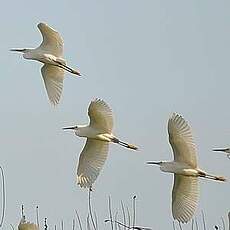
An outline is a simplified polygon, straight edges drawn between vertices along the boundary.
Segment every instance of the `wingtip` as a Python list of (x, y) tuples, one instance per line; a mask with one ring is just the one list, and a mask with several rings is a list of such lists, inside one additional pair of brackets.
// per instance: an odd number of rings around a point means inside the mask
[(172, 112), (171, 117), (169, 118), (173, 119), (178, 116), (182, 116), (180, 114), (176, 112)]
[(38, 29), (39, 28), (43, 26), (47, 26), (47, 23), (41, 22), (40, 21), (37, 25)]
[(56, 109), (59, 103), (59, 101), (55, 102), (57, 101), (53, 101), (50, 99), (49, 98), (50, 104), (54, 110), (55, 109)]
[(49, 28), (47, 29), (50, 29), (54, 31), (52, 32), (58, 33), (58, 31), (57, 31), (50, 26), (46, 23), (45, 22), (41, 22), (37, 24), (37, 26), (39, 29), (40, 30)]
[(173, 112), (170, 118), (173, 120), (176, 119), (180, 119), (178, 118), (185, 120), (183, 116), (180, 114), (176, 112)]

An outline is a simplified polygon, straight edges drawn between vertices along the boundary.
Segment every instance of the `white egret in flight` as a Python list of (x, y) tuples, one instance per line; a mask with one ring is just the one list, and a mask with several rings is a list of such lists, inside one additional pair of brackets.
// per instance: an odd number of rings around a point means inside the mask
[(108, 105), (104, 101), (100, 99), (94, 99), (90, 104), (88, 109), (88, 113), (90, 120), (89, 125), (79, 125), (71, 127), (63, 128), (65, 130), (73, 130), (78, 137), (87, 137), (86, 143), (80, 155), (79, 162), (77, 170), (77, 182), (81, 187), (85, 187), (90, 188), (95, 181), (99, 174), (104, 164), (108, 154), (109, 142), (113, 142), (130, 149), (137, 150), (136, 146), (126, 143), (120, 140), (112, 134), (113, 122), (113, 116), (112, 111)]
[(174, 113), (168, 122), (168, 127), (169, 141), (171, 145), (173, 151), (174, 157), (174, 161), (168, 162), (148, 162), (148, 164), (156, 164), (160, 166), (161, 171), (165, 172), (174, 173), (174, 183), (172, 193), (172, 212), (173, 218), (183, 223), (187, 223), (193, 217), (198, 201), (198, 177), (202, 177), (219, 181), (225, 181), (226, 179), (220, 176), (213, 176), (198, 168), (197, 161), (197, 157), (195, 144), (192, 135), (191, 129), (187, 122), (179, 115)]
[(213, 149), (213, 151), (217, 151), (224, 152), (226, 153), (228, 158), (230, 159), (230, 148), (223, 148), (221, 149)]
[(18, 230), (39, 230), (39, 228), (36, 224), (32, 223), (26, 221), (25, 216), (22, 216), (22, 218), (18, 226)]
[(76, 75), (80, 76), (80, 72), (71, 68), (66, 65), (66, 61), (63, 57), (63, 40), (57, 31), (56, 31), (44, 23), (39, 23), (38, 28), (42, 35), (43, 40), (39, 47), (32, 49), (10, 49), (13, 51), (22, 52), (25, 59), (37, 60), (38, 61), (44, 63), (43, 67), (41, 68), (41, 72), (45, 85), (50, 102), (54, 105), (58, 104), (61, 94), (63, 86), (64, 74), (64, 70)]

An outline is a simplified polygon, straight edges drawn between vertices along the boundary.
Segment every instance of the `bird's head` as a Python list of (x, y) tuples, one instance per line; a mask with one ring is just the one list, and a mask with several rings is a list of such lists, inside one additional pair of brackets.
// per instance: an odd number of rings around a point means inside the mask
[(33, 50), (34, 49), (30, 49), (22, 48), (24, 49), (20, 48), (15, 48), (17, 49), (10, 49), (10, 51), (20, 52), (23, 53), (23, 57), (26, 59), (31, 59), (31, 52), (29, 52)]
[(176, 168), (175, 162), (159, 161), (157, 162), (147, 162), (147, 164), (159, 165), (161, 171), (166, 172), (174, 172), (175, 166)]
[(66, 130), (73, 130), (76, 135), (79, 136), (79, 131), (80, 133), (79, 128), (79, 126), (75, 125), (76, 126), (66, 127), (61, 129)]

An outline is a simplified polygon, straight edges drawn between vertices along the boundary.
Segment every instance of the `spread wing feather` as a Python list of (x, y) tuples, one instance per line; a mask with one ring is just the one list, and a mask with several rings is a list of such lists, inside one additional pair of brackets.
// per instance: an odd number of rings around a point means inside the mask
[(180, 162), (186, 163), (195, 168), (197, 167), (197, 160), (195, 143), (194, 142), (191, 129), (187, 122), (185, 121), (183, 117), (179, 115), (174, 113), (168, 122), (168, 127), (169, 141), (173, 150), (174, 158), (175, 161)]
[(109, 142), (106, 142), (98, 140), (90, 139), (88, 138), (84, 147), (80, 155), (77, 171), (77, 182), (81, 187), (85, 187), (90, 188), (97, 178), (107, 158), (109, 146)]
[(179, 222), (186, 223), (191, 220), (195, 212), (198, 203), (199, 191), (198, 178), (196, 177), (191, 177), (179, 175), (174, 175), (174, 184), (172, 194), (172, 208), (173, 218), (179, 221)]
[(43, 38), (43, 40), (40, 46), (38, 47), (57, 57), (62, 57), (63, 55), (63, 47), (64, 43), (63, 40), (58, 32), (53, 29), (46, 24), (44, 23), (39, 23), (38, 26)]
[(44, 64), (42, 68), (41, 67), (41, 71), (43, 78), (48, 97), (50, 101), (53, 105), (57, 105), (59, 102), (61, 96), (63, 85), (64, 74), (64, 70), (58, 67), (48, 64)]
[(90, 126), (95, 128), (99, 130), (104, 133), (110, 133), (112, 132), (113, 124), (113, 116), (111, 108), (102, 100), (100, 99), (96, 99), (90, 103), (88, 110), (88, 114), (90, 118)]

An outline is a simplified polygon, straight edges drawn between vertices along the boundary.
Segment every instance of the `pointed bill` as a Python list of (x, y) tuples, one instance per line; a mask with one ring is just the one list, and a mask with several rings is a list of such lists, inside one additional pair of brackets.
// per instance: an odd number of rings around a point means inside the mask
[(65, 127), (61, 129), (65, 130), (73, 130), (78, 126), (75, 126), (71, 127)]
[(213, 151), (219, 152), (217, 151), (222, 152), (230, 153), (230, 148), (222, 148), (218, 149), (213, 149)]
[(22, 48), (24, 49), (20, 48), (12, 48), (14, 49), (10, 49), (10, 51), (21, 52), (23, 52), (27, 49)]

